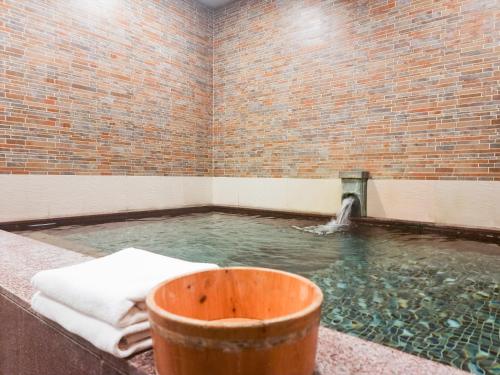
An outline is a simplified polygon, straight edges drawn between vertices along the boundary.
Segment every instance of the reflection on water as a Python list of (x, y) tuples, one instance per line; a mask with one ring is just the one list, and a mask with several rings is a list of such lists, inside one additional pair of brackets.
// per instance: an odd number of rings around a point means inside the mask
[(298, 273), (314, 280), (324, 291), (323, 324), (338, 330), (424, 357), (452, 365), (477, 374), (500, 374), (499, 354), (500, 342), (500, 247), (494, 244), (450, 239), (437, 235), (418, 235), (380, 228), (360, 227), (326, 236), (297, 231), (292, 226), (306, 226), (314, 223), (308, 221), (209, 213), (78, 227), (65, 227), (43, 230), (43, 234), (109, 253), (132, 246), (191, 261), (214, 262), (222, 266), (250, 265), (275, 268)]

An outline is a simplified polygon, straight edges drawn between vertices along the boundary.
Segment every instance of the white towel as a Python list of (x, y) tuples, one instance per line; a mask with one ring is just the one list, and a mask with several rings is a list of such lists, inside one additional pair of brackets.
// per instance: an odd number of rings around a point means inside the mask
[(147, 316), (144, 306), (144, 301), (149, 291), (162, 281), (188, 273), (218, 268), (216, 264), (198, 263), (193, 263), (148, 252), (143, 250), (128, 248), (110, 255), (83, 263), (67, 267), (39, 272), (32, 279), (32, 285), (47, 297), (81, 313), (107, 323), (116, 327), (125, 327), (146, 320)]
[[(98, 348), (121, 358), (127, 357), (136, 352), (150, 348), (152, 345), (152, 340), (149, 334), (149, 322), (145, 321), (140, 323), (133, 324), (125, 328), (117, 328), (98, 320), (78, 312), (45, 296), (38, 291), (32, 298), (31, 304), (35, 311), (59, 324), (67, 330), (82, 337)], [(140, 337), (131, 343), (127, 343), (127, 337), (132, 337), (135, 335)]]

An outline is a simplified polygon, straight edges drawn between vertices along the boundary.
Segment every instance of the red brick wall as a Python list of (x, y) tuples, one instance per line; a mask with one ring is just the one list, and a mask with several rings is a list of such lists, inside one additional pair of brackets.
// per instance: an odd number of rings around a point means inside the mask
[(333, 1), (305, 0), (289, 1), (243, 0), (216, 11), (214, 25), (214, 150), (213, 162), (215, 176), (314, 177), (336, 177), (339, 170), (366, 169), (376, 178), (500, 180), (500, 46), (500, 6), (498, 1), (484, 0), (413, 1), (409, 0), (371, 0)]
[(212, 114), (212, 12), (192, 0), (0, 0), (0, 173), (166, 175), (202, 175), (210, 173), (211, 165), (210, 143)]
[[(192, 0), (0, 0), (0, 173), (174, 175), (210, 175), (223, 176), (336, 177), (339, 170), (366, 169), (376, 178), (459, 179), (500, 179), (499, 81), (500, 75), (500, 10), (497, 0), (414, 1), (406, 0), (335, 1), (303, 0), (286, 1), (240, 0), (213, 13)], [(215, 113), (212, 118), (212, 88), (215, 96)]]

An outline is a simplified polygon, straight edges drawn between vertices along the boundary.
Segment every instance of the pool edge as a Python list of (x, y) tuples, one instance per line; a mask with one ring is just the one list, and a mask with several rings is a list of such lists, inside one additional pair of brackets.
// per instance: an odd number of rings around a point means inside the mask
[[(230, 206), (210, 205), (202, 205), (158, 210), (128, 211), (112, 213), (62, 217), (4, 222), (0, 222), (0, 230), (10, 231), (35, 230), (39, 227), (41, 229), (67, 225), (90, 225), (94, 224), (152, 217), (175, 216), (197, 213), (219, 212), (233, 214), (254, 215), (317, 220), (328, 220), (332, 215), (311, 212), (289, 211)], [(360, 225), (367, 225), (397, 228), (419, 233), (436, 233), (458, 238), (463, 238), (489, 242), (500, 243), (500, 228), (480, 227), (453, 225), (435, 223), (373, 217), (364, 217), (362, 218), (353, 218), (352, 221)]]

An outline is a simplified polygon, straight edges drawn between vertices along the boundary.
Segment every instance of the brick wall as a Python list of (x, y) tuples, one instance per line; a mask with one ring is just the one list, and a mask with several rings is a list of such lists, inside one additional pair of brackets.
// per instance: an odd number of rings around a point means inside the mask
[(171, 175), (210, 175), (211, 163), (210, 144), (212, 113), (212, 12), (192, 0), (0, 0), (0, 173)]
[(451, 0), (447, 1), (373, 0), (334, 1), (330, 0), (241, 0), (212, 12), (192, 0), (0, 0), (0, 173), (170, 175), (201, 175), (279, 177), (336, 177), (339, 170), (366, 169), (376, 178), (500, 180), (500, 84), (500, 5), (498, 0)]
[(216, 11), (214, 17), (214, 95), (213, 162), (215, 176), (310, 177), (336, 177), (339, 170), (366, 169), (376, 178), (500, 180), (500, 2), (496, 0), (450, 0), (446, 1), (374, 0), (330, 1), (308, 0), (286, 1), (242, 0)]

